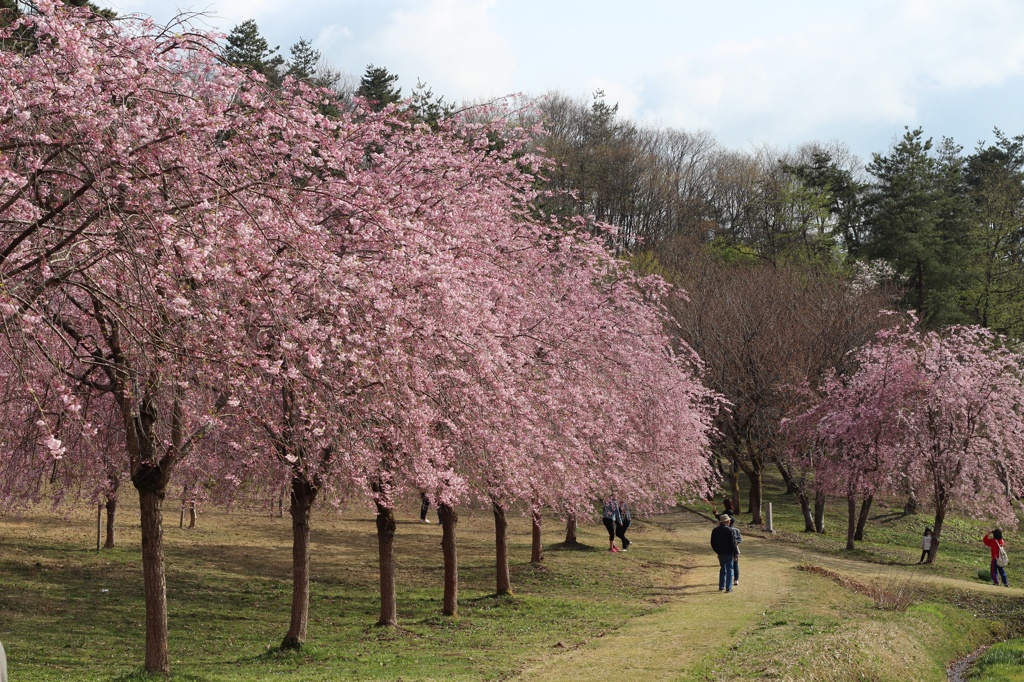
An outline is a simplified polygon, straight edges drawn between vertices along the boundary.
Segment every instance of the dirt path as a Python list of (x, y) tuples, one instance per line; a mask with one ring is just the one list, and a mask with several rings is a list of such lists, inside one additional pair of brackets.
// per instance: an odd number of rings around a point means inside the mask
[[(516, 679), (548, 682), (601, 678), (609, 675), (632, 682), (686, 679), (688, 670), (702, 660), (729, 647), (769, 609), (788, 600), (799, 587), (800, 573), (796, 567), (807, 561), (860, 580), (891, 578), (903, 573), (912, 575), (913, 568), (883, 566), (813, 553), (791, 544), (745, 535), (740, 565), (740, 585), (729, 595), (717, 590), (718, 562), (707, 545), (712, 524), (692, 513), (672, 514), (671, 529), (658, 533), (657, 541), (671, 543), (678, 551), (678, 582), (666, 590), (667, 601), (661, 608), (575, 650), (556, 653), (523, 671)], [(946, 583), (969, 589), (986, 589), (985, 585), (946, 578), (933, 578), (934, 583)], [(1022, 590), (1011, 589), (1015, 596), (1021, 596)]]

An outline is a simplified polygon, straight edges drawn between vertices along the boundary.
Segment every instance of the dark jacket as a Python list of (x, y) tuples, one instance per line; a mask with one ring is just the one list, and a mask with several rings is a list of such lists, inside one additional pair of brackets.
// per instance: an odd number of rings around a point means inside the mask
[(710, 541), (712, 549), (718, 554), (733, 555), (737, 554), (738, 550), (734, 534), (728, 526), (719, 524), (712, 532)]

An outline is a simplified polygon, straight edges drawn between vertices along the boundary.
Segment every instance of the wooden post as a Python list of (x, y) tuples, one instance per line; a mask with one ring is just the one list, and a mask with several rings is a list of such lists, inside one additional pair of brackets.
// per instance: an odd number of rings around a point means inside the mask
[(96, 551), (100, 553), (101, 547), (101, 537), (102, 515), (103, 506), (102, 502), (98, 502), (97, 513), (97, 518), (96, 547)]
[(767, 502), (766, 530), (770, 533), (774, 533), (773, 525), (772, 504), (771, 502)]

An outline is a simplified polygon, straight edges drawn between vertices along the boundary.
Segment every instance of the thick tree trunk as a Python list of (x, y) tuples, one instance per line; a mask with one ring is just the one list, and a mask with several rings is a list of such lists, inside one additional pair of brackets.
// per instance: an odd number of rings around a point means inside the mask
[(804, 532), (811, 533), (816, 531), (815, 520), (812, 511), (810, 502), (804, 490), (801, 487), (796, 495), (799, 502), (805, 525)]
[(193, 530), (196, 526), (197, 516), (196, 504), (193, 499), (189, 504), (189, 523), (188, 528)]
[(848, 507), (848, 526), (846, 550), (852, 550), (855, 548), (854, 542), (856, 526), (856, 502), (854, 494), (847, 495)]
[(532, 536), (531, 563), (535, 564), (539, 564), (543, 562), (543, 551), (541, 531), (542, 525), (542, 516), (540, 511), (534, 511), (532, 514)]
[(935, 561), (940, 542), (941, 533), (946, 513), (946, 507), (945, 503), (940, 503), (937, 507), (935, 517), (932, 539), (929, 552), (926, 563), (931, 565)]
[(292, 518), (293, 542), (292, 560), (293, 588), (290, 627), (281, 644), (281, 649), (300, 649), (305, 641), (308, 622), (309, 596), (309, 576), (310, 554), (309, 538), (311, 509), (318, 491), (314, 485), (304, 476), (294, 476), (292, 482), (290, 514)]
[(917, 496), (912, 490), (908, 496), (904, 506), (904, 513), (908, 515), (914, 515), (918, 513), (919, 506)]
[(132, 477), (139, 492), (142, 545), (142, 559), (146, 613), (146, 644), (145, 669), (147, 673), (169, 674), (168, 631), (165, 570), (162, 545), (162, 505), (166, 491), (166, 480), (157, 467), (139, 467), (146, 472)]
[(570, 515), (567, 520), (566, 529), (565, 544), (570, 545), (578, 544), (576, 533), (577, 529), (577, 521), (575, 515)]
[(117, 493), (107, 494), (107, 499), (105, 504), (106, 514), (106, 535), (103, 547), (109, 549), (115, 547), (115, 518), (117, 503)]
[(510, 573), (508, 559), (507, 528), (507, 521), (505, 510), (496, 502), (492, 501), (492, 508), (495, 521), (496, 572), (496, 592), (499, 596), (512, 594)]
[(815, 532), (820, 534), (824, 533), (825, 525), (824, 514), (826, 502), (826, 498), (824, 492), (820, 490), (815, 490), (814, 513), (814, 528)]
[(458, 564), (456, 540), (456, 528), (458, 520), (458, 515), (449, 505), (443, 504), (438, 507), (442, 528), (442, 545), (444, 564), (444, 592), (442, 613), (447, 616), (458, 616)]
[(870, 508), (873, 500), (873, 496), (869, 496), (862, 501), (854, 538), (855, 541), (863, 541), (864, 530), (868, 517)]
[(394, 539), (396, 531), (396, 524), (393, 509), (382, 506), (378, 501), (376, 505), (377, 513), (376, 521), (378, 541), (380, 597), (380, 616), (376, 626), (397, 627), (396, 570), (394, 551)]

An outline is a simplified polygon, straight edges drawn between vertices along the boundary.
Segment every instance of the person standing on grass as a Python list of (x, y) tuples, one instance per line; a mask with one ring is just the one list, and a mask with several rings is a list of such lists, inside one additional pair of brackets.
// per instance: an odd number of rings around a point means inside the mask
[(740, 552), (739, 545), (742, 541), (742, 536), (740, 530), (734, 526), (735, 522), (734, 517), (730, 517), (729, 526), (730, 530), (735, 538), (735, 542), (737, 546), (732, 565), (733, 583), (734, 586), (738, 585), (739, 581), (739, 568), (738, 561)]
[(619, 507), (614, 495), (604, 500), (602, 521), (608, 532), (609, 536), (609, 551), (614, 552), (619, 551), (614, 543), (616, 535), (616, 530), (622, 521), (619, 514)]
[(722, 514), (719, 518), (719, 523), (711, 534), (711, 546), (718, 556), (720, 564), (719, 581), (719, 591), (732, 592), (733, 563), (738, 553), (738, 549), (735, 537), (729, 525), (731, 518), (728, 514)]
[(622, 551), (626, 551), (631, 546), (632, 542), (625, 535), (631, 523), (631, 515), (627, 504), (623, 502), (618, 503), (619, 522), (616, 528), (616, 535), (620, 538), (622, 545)]
[(1008, 587), (1008, 581), (1004, 566), (1006, 562), (1000, 563), (1000, 557), (1001, 551), (1005, 557), (1005, 551), (1002, 532), (1000, 528), (996, 528), (990, 533), (985, 535), (983, 539), (984, 544), (990, 548), (991, 555), (990, 574), (994, 585), (998, 586), (1000, 576), (1004, 586)]
[(924, 563), (930, 551), (932, 540), (932, 530), (930, 527), (926, 527), (921, 540), (921, 545), (922, 553), (918, 564)]

